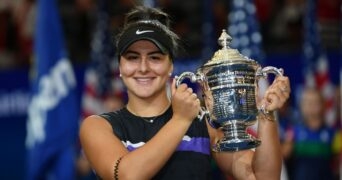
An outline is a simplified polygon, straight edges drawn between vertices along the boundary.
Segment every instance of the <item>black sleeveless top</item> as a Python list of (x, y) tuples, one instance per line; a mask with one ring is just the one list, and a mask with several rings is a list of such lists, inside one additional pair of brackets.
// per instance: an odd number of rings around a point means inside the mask
[[(212, 178), (211, 168), (210, 145), (209, 137), (205, 122), (204, 121), (194, 120), (192, 124), (176, 150), (162, 169), (151, 179), (158, 180), (207, 180)], [(129, 151), (133, 151), (142, 146), (154, 136), (172, 117), (172, 108), (170, 107), (166, 112), (156, 118), (151, 122), (144, 120), (145, 118), (138, 117), (129, 112), (126, 108), (121, 109), (117, 111), (101, 114), (100, 116), (106, 119), (112, 125), (114, 134), (119, 138)]]

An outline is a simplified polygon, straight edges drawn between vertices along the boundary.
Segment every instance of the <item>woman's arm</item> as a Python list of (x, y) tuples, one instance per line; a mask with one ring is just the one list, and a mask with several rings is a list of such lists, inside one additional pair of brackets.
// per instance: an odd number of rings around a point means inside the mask
[(191, 123), (187, 123), (186, 121), (171, 120), (149, 141), (143, 146), (129, 153), (122, 143), (113, 133), (111, 125), (107, 121), (100, 117), (96, 116), (91, 116), (85, 120), (82, 124), (80, 133), (81, 143), (87, 158), (89, 160), (91, 165), (99, 176), (104, 179), (114, 179), (114, 172), (115, 166), (119, 158), (122, 158), (117, 168), (119, 179), (149, 179), (157, 173), (166, 162), (175, 150)]
[(256, 179), (279, 179), (280, 177), (282, 162), (282, 158), (280, 142), (278, 131), (278, 123), (274, 120), (273, 112), (268, 115), (263, 115), (262, 113), (258, 119), (258, 137), (261, 141), (260, 146), (256, 148), (253, 158), (252, 165)]
[(258, 120), (258, 137), (262, 142), (260, 146), (256, 150), (253, 159), (253, 164), (252, 164), (256, 178), (258, 179), (262, 178), (263, 179), (278, 179), (280, 178), (282, 162), (282, 152), (280, 144), (280, 140), (278, 130), (279, 124), (275, 120), (274, 113), (272, 112), (283, 106), (289, 97), (291, 91), (290, 87), (289, 78), (281, 76), (276, 78), (272, 84), (267, 90), (264, 97), (260, 103), (265, 106), (266, 111), (271, 111), (267, 114), (260, 114)]
[[(173, 116), (158, 132), (158, 133), (143, 146), (129, 153), (120, 140), (113, 133), (111, 125), (105, 120), (98, 116), (91, 116), (85, 119), (81, 126), (80, 133), (81, 143), (87, 157), (91, 165), (99, 176), (104, 179), (114, 179), (115, 166), (118, 171), (118, 179), (151, 179), (165, 164), (174, 152), (194, 119), (198, 113), (200, 108), (200, 101), (193, 95), (191, 90), (185, 85), (180, 85), (176, 90), (174, 85), (172, 98)], [(116, 165), (120, 157), (121, 159), (119, 165)]]

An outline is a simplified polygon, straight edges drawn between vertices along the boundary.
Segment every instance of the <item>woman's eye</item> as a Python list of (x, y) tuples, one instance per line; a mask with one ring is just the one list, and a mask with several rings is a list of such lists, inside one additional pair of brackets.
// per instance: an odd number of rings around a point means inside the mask
[(126, 59), (129, 60), (137, 60), (138, 58), (138, 56), (133, 55), (130, 55), (126, 56)]
[(154, 56), (150, 56), (150, 59), (156, 61), (158, 61), (162, 59), (161, 56), (155, 55)]

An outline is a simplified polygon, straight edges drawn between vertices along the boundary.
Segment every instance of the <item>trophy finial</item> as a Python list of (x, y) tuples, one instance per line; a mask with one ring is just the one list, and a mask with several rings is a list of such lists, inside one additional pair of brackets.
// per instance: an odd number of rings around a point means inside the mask
[(232, 40), (231, 36), (230, 36), (227, 34), (225, 29), (223, 29), (221, 34), (218, 40), (218, 44), (222, 46), (222, 49), (228, 49), (229, 47), (229, 45)]
[(205, 65), (209, 65), (218, 64), (226, 62), (246, 61), (250, 61), (251, 59), (242, 55), (237, 49), (232, 48), (229, 46), (232, 40), (232, 37), (229, 35), (228, 34), (224, 28), (219, 38), (218, 39), (218, 43), (222, 48), (216, 51), (213, 56)]

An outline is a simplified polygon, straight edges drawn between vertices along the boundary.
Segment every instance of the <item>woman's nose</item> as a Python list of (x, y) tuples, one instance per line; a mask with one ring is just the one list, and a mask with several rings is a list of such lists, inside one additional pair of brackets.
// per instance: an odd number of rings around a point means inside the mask
[(149, 66), (148, 62), (147, 57), (145, 57), (143, 56), (140, 63), (140, 71), (142, 72), (146, 72), (148, 70)]

